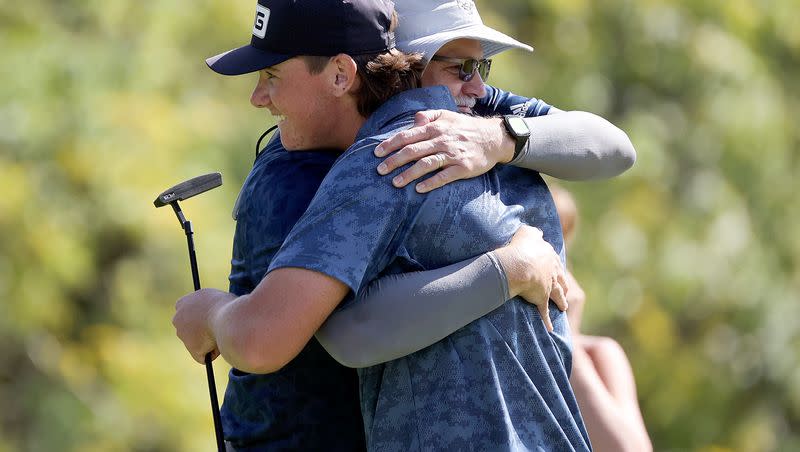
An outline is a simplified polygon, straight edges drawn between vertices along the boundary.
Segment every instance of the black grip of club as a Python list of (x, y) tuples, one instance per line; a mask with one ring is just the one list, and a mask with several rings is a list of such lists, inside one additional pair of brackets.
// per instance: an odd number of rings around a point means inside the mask
[[(205, 355), (205, 365), (211, 403), (212, 414), (214, 425), (218, 452), (225, 452), (226, 448), (224, 442), (224, 437), (222, 428), (220, 411), (212, 363), (212, 356), (210, 352)], [(195, 249), (193, 239), (193, 230), (190, 220), (183, 221), (183, 227), (186, 235), (193, 281), (195, 291), (201, 288)]]
[(182, 224), (186, 235), (191, 269), (193, 281), (194, 289), (196, 291), (201, 289), (197, 260), (193, 240), (193, 231), (191, 221), (187, 220)]

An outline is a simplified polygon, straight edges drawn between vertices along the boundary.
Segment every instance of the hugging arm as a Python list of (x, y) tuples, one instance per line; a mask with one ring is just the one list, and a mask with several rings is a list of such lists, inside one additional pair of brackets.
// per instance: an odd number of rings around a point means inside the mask
[(626, 133), (605, 119), (595, 114), (581, 111), (563, 111), (535, 98), (527, 98), (487, 85), (485, 96), (476, 103), (475, 112), (480, 116), (514, 115), (523, 117), (531, 132), (531, 137), (521, 151), (518, 157), (510, 161), (513, 154), (513, 147), (506, 144), (500, 153), (498, 162), (535, 170), (553, 177), (566, 180), (585, 180), (611, 178), (629, 169), (635, 162), (636, 152)]
[[(563, 180), (584, 180), (608, 178), (621, 174), (633, 165), (637, 155), (626, 133), (598, 115), (579, 111), (561, 111), (539, 100), (524, 98), (487, 86), (487, 96), (479, 101), (475, 110), (481, 117), (438, 110), (419, 112), (415, 118), (415, 127), (399, 133), (385, 141), (375, 151), (377, 157), (387, 157), (377, 171), (384, 175), (412, 161), (417, 162), (393, 178), (393, 185), (401, 187), (430, 173), (434, 174), (416, 185), (417, 192), (426, 192), (456, 180), (474, 177), (487, 171), (498, 163), (506, 163), (540, 172)], [(504, 127), (501, 115), (508, 114), (523, 116), (532, 136), (517, 157), (513, 159), (515, 143)]]
[(434, 270), (384, 276), (370, 284), (351, 304), (335, 312), (317, 332), (316, 337), (331, 356), (347, 367), (366, 367), (401, 357), (423, 348), (445, 337), (452, 332), (498, 307), (509, 298), (505, 275), (495, 256), (490, 252), (472, 259)]
[(495, 309), (514, 296), (521, 295), (529, 302), (536, 305), (548, 330), (552, 330), (548, 302), (551, 297), (560, 310), (566, 309), (564, 273), (559, 258), (550, 245), (542, 239), (541, 231), (523, 225), (507, 246), (471, 259), (437, 269), (385, 276), (373, 282), (361, 292), (354, 302), (334, 312), (316, 333), (317, 339), (336, 360), (349, 367), (366, 367), (408, 355), (440, 340), (462, 327)]
[[(627, 135), (620, 129), (601, 117), (588, 112), (570, 111), (553, 113), (553, 108), (547, 116), (524, 118), (531, 132), (531, 136), (519, 155), (508, 164), (538, 171), (563, 180), (585, 180), (609, 178), (620, 174), (632, 166), (635, 161), (635, 151)], [(509, 153), (507, 149), (502, 159), (508, 158)]]

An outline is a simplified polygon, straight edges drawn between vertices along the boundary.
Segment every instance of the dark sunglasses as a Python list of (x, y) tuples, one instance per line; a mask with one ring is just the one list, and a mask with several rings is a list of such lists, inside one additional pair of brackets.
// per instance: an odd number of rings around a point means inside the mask
[(465, 82), (469, 82), (473, 77), (476, 72), (480, 75), (481, 79), (485, 82), (488, 78), (490, 71), (492, 60), (490, 59), (480, 59), (480, 60), (472, 58), (468, 59), (461, 59), (434, 55), (431, 59), (432, 61), (436, 61), (459, 64), (459, 78)]

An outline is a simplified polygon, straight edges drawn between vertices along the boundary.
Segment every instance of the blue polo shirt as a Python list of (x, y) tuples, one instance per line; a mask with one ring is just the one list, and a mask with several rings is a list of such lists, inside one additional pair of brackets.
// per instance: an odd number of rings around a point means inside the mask
[[(412, 184), (402, 189), (393, 188), (389, 178), (378, 175), (373, 150), (379, 142), (412, 125), (415, 111), (432, 108), (456, 108), (446, 88), (436, 87), (405, 92), (393, 97), (368, 119), (353, 145), (333, 165), (310, 204), (272, 261), (270, 268), (299, 267), (322, 272), (347, 284), (356, 294), (372, 280), (386, 274), (431, 269), (461, 261), (506, 244), (522, 222), (540, 227), (557, 251), (563, 248), (558, 216), (546, 186), (537, 173), (502, 166), (478, 177), (453, 183), (425, 195), (416, 193)], [(427, 348), (394, 361), (359, 370), (361, 409), (369, 451), (449, 450), (589, 450), (589, 440), (568, 380), (570, 349), (566, 314), (551, 310), (555, 332), (548, 333), (535, 307), (519, 299), (514, 299)]]
[[(278, 372), (266, 375), (251, 374), (231, 369), (221, 412), (225, 437), (237, 451), (277, 451), (322, 450), (349, 452), (365, 448), (358, 396), (358, 379), (356, 371), (339, 365), (313, 337), (298, 356)], [(235, 208), (236, 228), (234, 239), (229, 291), (238, 295), (250, 293), (263, 278), (274, 255), (297, 220), (306, 209), (320, 183), (340, 152), (336, 151), (285, 151), (277, 135), (258, 156), (244, 184)]]
[[(222, 419), (226, 438), (240, 451), (320, 450), (347, 451), (366, 449), (358, 393), (358, 378), (355, 370), (341, 366), (325, 352), (313, 338), (300, 354), (279, 372), (265, 375), (248, 374), (235, 369), (231, 370), (222, 408)], [(238, 295), (250, 293), (264, 276), (273, 258), (289, 232), (308, 206), (323, 179), (339, 155), (340, 151), (285, 151), (276, 135), (259, 155), (243, 186), (236, 208), (236, 231), (234, 236), (230, 291)], [(536, 116), (547, 113), (549, 106), (540, 100), (524, 98), (487, 86), (487, 96), (478, 101), (475, 109), (484, 115), (513, 114)], [(509, 180), (507, 190), (536, 190), (540, 197), (548, 199), (543, 182), (531, 172), (509, 167), (509, 177), (519, 177), (516, 182)], [(560, 228), (544, 225), (545, 236), (559, 251)], [(552, 201), (537, 207), (546, 211), (541, 217), (551, 217)]]

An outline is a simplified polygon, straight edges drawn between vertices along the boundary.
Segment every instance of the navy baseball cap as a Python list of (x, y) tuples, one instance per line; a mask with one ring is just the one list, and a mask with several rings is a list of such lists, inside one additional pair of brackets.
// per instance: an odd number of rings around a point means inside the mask
[(258, 0), (250, 44), (229, 51), (207, 59), (206, 63), (215, 72), (225, 75), (238, 75), (257, 71), (280, 63), (293, 57), (302, 55), (329, 56), (344, 53), (352, 56), (385, 52), (394, 48), (394, 33), (389, 31), (395, 4), (388, 0)]

